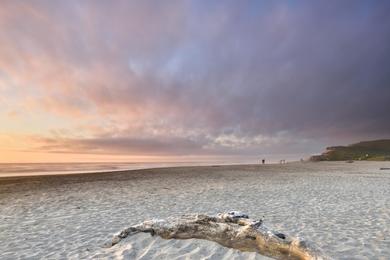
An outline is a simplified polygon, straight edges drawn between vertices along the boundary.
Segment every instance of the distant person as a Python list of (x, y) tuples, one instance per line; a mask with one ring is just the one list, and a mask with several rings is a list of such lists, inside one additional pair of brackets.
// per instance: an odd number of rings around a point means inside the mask
[(265, 164), (265, 159), (262, 159), (262, 164)]

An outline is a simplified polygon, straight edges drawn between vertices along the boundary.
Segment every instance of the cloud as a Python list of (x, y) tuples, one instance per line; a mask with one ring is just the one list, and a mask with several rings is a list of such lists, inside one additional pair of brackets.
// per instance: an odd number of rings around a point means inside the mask
[(45, 151), (49, 153), (77, 153), (100, 154), (117, 154), (140, 155), (184, 155), (182, 154), (189, 155), (201, 152), (201, 145), (186, 139), (177, 138), (173, 138), (161, 140), (157, 139), (126, 138), (122, 137), (113, 138), (96, 138), (90, 139), (86, 138), (78, 139), (60, 139), (40, 138), (35, 140), (38, 145), (33, 150), (41, 151)]
[[(19, 103), (25, 104), (34, 112), (58, 117), (67, 122), (68, 127), (62, 136), (41, 135), (42, 140), (53, 140), (46, 145), (46, 141), (39, 147), (56, 152), (76, 152), (77, 149), (93, 153), (197, 154), (218, 153), (256, 154), (265, 151), (271, 152), (320, 150), (323, 145), (343, 143), (365, 139), (389, 137), (390, 125), (387, 111), (390, 111), (390, 77), (388, 73), (390, 65), (390, 4), (385, 1), (366, 2), (362, 1), (300, 1), (263, 3), (178, 1), (163, 3), (156, 1), (138, 3), (126, 1), (111, 3), (100, 1), (89, 2), (69, 1), (35, 1), (31, 3), (4, 0), (0, 9), (0, 94), (14, 100), (7, 103), (7, 111), (16, 111)], [(54, 131), (59, 127), (47, 123)]]
[(38, 152), (70, 154), (122, 155), (151, 156), (242, 156), (257, 156), (260, 154), (270, 154), (277, 153), (282, 147), (284, 153), (301, 154), (305, 151), (302, 146), (309, 144), (306, 140), (291, 140), (280, 134), (276, 137), (262, 136), (258, 136), (254, 138), (240, 137), (232, 134), (228, 135), (212, 136), (196, 136), (196, 138), (189, 138), (169, 136), (161, 137), (125, 137), (121, 136), (115, 137), (111, 136), (90, 138), (76, 138), (62, 137), (56, 133), (56, 136), (51, 138), (43, 138), (40, 136), (31, 136), (27, 139), (29, 144), (29, 148), (22, 151), (27, 152)]

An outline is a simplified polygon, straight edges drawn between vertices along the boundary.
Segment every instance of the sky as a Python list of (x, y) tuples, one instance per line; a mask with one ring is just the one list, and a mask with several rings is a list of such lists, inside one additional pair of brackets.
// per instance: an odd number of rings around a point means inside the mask
[(299, 158), (320, 153), (327, 146), (352, 143), (363, 140), (390, 138), (390, 15), (390, 1), (329, 0), (319, 1), (120, 1), (2, 0), (0, 4), (0, 162), (147, 161), (174, 161), (213, 160), (217, 158)]

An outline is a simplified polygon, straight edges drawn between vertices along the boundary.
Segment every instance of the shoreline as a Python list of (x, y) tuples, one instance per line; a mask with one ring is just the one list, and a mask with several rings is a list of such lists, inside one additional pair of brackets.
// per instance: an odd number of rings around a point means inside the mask
[[(203, 164), (173, 165), (161, 166), (163, 165), (150, 166), (150, 165), (143, 167), (142, 166), (130, 169), (99, 170), (77, 171), (63, 171), (33, 172), (29, 172), (18, 174), (8, 173), (0, 174), (0, 180), (22, 178), (36, 177), (55, 176), (70, 176), (91, 175), (106, 174), (123, 173), (131, 171), (137, 171), (155, 169), (185, 168), (194, 167), (212, 167), (247, 166), (267, 166), (283, 165), (279, 163), (269, 163), (265, 164), (253, 163), (239, 163), (225, 164), (211, 163), (209, 164)], [(299, 161), (292, 161), (283, 164), (291, 164), (300, 163)], [(43, 164), (42, 162), (38, 164)]]
[[(268, 164), (264, 165), (258, 164), (231, 164), (227, 165), (205, 165), (183, 166), (152, 167), (148, 168), (134, 169), (125, 170), (103, 171), (83, 172), (52, 174), (42, 174), (10, 176), (0, 176), (0, 185), (7, 183), (22, 182), (41, 180), (44, 181), (52, 179), (53, 180), (67, 180), (71, 181), (73, 179), (89, 181), (109, 180), (119, 178), (123, 178), (127, 179), (133, 177), (152, 177), (153, 175), (148, 174), (157, 174), (155, 171), (158, 171), (158, 174), (168, 175), (172, 174), (177, 171), (183, 170), (184, 172), (188, 170), (204, 170), (209, 168), (214, 170), (219, 168), (222, 170), (234, 170), (244, 168), (273, 167), (281, 164)], [(291, 162), (289, 165), (295, 164)]]
[[(268, 163), (264, 164), (256, 163), (250, 163), (214, 164), (207, 164), (201, 165), (197, 164), (191, 165), (170, 165), (164, 166), (162, 165), (139, 167), (131, 169), (98, 170), (82, 171), (68, 171), (42, 172), (34, 172), (22, 174), (16, 174), (10, 173), (0, 174), (0, 182), (9, 180), (42, 178), (47, 177), (59, 177), (80, 176), (97, 176), (108, 175), (112, 176), (116, 174), (125, 174), (133, 172), (153, 170), (165, 170), (182, 168), (185, 169), (197, 167), (201, 168), (208, 167), (214, 167), (212, 168), (221, 167), (268, 167), (292, 165), (307, 165), (311, 164), (315, 165), (319, 164), (338, 165), (343, 165), (347, 164), (346, 161), (306, 161), (302, 162), (298, 161), (292, 161), (281, 164), (282, 163)], [(365, 164), (374, 164), (383, 163), (386, 170), (390, 165), (390, 161), (354, 161), (354, 165)]]

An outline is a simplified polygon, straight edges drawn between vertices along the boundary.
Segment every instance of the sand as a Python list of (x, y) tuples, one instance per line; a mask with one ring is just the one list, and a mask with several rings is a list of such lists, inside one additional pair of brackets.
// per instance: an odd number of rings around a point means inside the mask
[(224, 248), (213, 242), (197, 240), (166, 240), (141, 234), (126, 239), (113, 248), (103, 248), (102, 245), (116, 233), (124, 228), (153, 217), (162, 218), (188, 213), (199, 212), (210, 214), (232, 210), (244, 211), (254, 218), (264, 217), (266, 226), (279, 231), (304, 238), (317, 244), (328, 255), (337, 259), (389, 259), (390, 252), (390, 171), (379, 169), (390, 167), (389, 162), (357, 162), (350, 164), (342, 162), (333, 163), (322, 162), (318, 163), (294, 163), (282, 165), (264, 165), (201, 167), (184, 167), (62, 176), (50, 176), (0, 179), (0, 259), (190, 259), (268, 259), (253, 253), (244, 253), (231, 249)]

